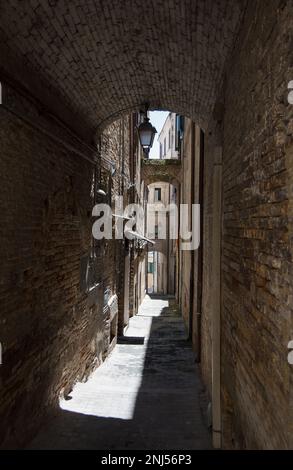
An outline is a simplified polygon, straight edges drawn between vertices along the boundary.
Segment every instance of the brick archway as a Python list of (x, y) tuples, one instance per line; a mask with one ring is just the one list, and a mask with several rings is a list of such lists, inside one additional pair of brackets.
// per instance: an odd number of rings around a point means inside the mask
[(89, 140), (114, 119), (130, 110), (138, 110), (142, 103), (148, 100), (152, 109), (171, 109), (196, 121), (204, 128), (214, 108), (221, 85), (224, 68), (232, 48), (245, 4), (242, 0), (202, 1), (196, 0), (141, 2), (135, 4), (128, 2), (83, 0), (68, 2), (44, 2), (40, 0), (32, 3), (19, 1), (16, 8), (13, 2), (6, 2), (1, 11), (0, 51), (2, 58), (2, 67), (8, 75), (21, 77), (22, 85), (48, 105), (51, 110)]
[(177, 185), (180, 184), (182, 176), (181, 165), (181, 160), (169, 159), (160, 160), (158, 159), (143, 159), (141, 167), (141, 178), (144, 182), (146, 186), (152, 183), (159, 181), (166, 182)]

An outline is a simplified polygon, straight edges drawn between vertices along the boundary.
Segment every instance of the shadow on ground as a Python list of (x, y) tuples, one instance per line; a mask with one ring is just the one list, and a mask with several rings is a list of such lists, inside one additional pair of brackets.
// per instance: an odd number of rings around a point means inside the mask
[[(97, 384), (107, 382), (109, 387), (94, 397), (93, 381), (89, 392), (86, 384), (82, 384), (84, 414), (61, 409), (55, 418), (41, 430), (29, 447), (33, 449), (100, 449), (104, 450), (125, 449), (159, 450), (170, 449), (211, 449), (210, 435), (204, 423), (200, 407), (200, 395), (203, 390), (190, 342), (186, 338), (186, 334), (181, 317), (173, 300), (151, 296), (144, 301), (138, 315), (131, 319), (130, 341), (134, 337), (145, 337), (144, 346), (142, 341), (123, 342), (104, 365), (104, 369), (99, 373), (100, 368), (95, 371)], [(105, 403), (104, 415), (107, 414), (107, 402), (110, 412), (117, 409), (118, 414), (125, 400), (133, 400), (134, 405), (130, 417), (122, 419), (108, 416), (91, 416), (95, 398), (100, 408), (102, 399)], [(141, 374), (139, 391), (132, 390), (131, 380), (135, 378)], [(75, 397), (73, 392), (73, 400), (69, 401), (67, 406), (74, 406)], [(141, 348), (146, 348), (143, 356)], [(146, 330), (147, 324), (152, 326)]]

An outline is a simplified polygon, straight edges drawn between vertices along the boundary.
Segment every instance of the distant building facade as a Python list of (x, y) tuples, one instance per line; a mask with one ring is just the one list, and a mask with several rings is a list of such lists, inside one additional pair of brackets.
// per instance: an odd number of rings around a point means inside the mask
[(159, 147), (159, 159), (176, 159), (180, 158), (181, 146), (182, 141), (183, 137), (184, 125), (184, 120), (183, 116), (170, 112), (167, 117), (165, 121), (164, 125), (158, 137)]
[(148, 203), (152, 206), (149, 206), (147, 217), (148, 225), (148, 237), (156, 241), (155, 250), (149, 247), (148, 258), (148, 275), (147, 277), (148, 283), (147, 287), (148, 293), (167, 294), (175, 294), (175, 280), (176, 274), (175, 270), (176, 256), (176, 245), (174, 240), (170, 240), (168, 222), (166, 225), (166, 239), (160, 239), (161, 225), (162, 217), (164, 218), (166, 207), (171, 203), (176, 203), (176, 188), (167, 182), (157, 182), (148, 185)]

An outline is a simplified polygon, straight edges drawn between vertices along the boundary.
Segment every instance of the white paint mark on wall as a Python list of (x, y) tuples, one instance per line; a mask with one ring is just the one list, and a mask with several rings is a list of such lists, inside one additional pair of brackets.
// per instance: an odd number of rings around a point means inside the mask
[(288, 355), (288, 363), (291, 365), (293, 365), (293, 340), (292, 340), (290, 341), (289, 341), (288, 345), (288, 349), (292, 349), (291, 350)]
[(292, 105), (293, 105), (293, 80), (291, 80), (288, 84), (288, 89), (291, 90), (288, 95), (288, 103)]

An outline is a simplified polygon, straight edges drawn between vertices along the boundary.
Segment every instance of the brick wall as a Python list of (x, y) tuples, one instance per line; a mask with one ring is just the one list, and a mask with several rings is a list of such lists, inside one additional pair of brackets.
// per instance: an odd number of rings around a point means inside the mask
[(213, 313), (212, 282), (213, 260), (212, 238), (213, 236), (212, 226), (213, 220), (213, 165), (214, 161), (213, 148), (210, 144), (210, 139), (206, 135), (205, 144), (204, 167), (204, 200), (203, 207), (204, 211), (203, 226), (204, 239), (203, 242), (203, 282), (202, 305), (201, 328), (201, 370), (204, 382), (207, 388), (210, 399), (212, 396), (212, 317)]
[[(0, 447), (21, 447), (35, 432), (45, 418), (57, 408), (59, 393), (67, 394), (76, 380), (85, 379), (95, 366), (99, 365), (110, 351), (111, 328), (109, 312), (103, 311), (106, 290), (110, 296), (117, 293), (119, 315), (115, 318), (116, 326), (111, 330), (117, 333), (118, 317), (123, 319), (124, 285), (124, 242), (115, 240), (93, 242), (91, 235), (95, 183), (109, 194), (109, 202), (113, 202), (115, 195), (126, 194), (130, 178), (130, 139), (131, 133), (130, 116), (124, 117), (107, 128), (101, 138), (100, 156), (95, 148), (85, 144), (53, 118), (47, 116), (27, 98), (6, 85), (3, 90), (4, 104), (0, 108), (1, 172), (1, 207), (3, 224), (1, 230), (1, 283), (0, 288), (1, 308), (0, 339), (3, 349), (3, 363), (0, 370), (1, 389), (0, 402), (1, 429)], [(116, 163), (116, 174), (111, 178), (110, 162)]]
[[(193, 269), (192, 262), (192, 251), (184, 251), (180, 249), (179, 251), (180, 265), (179, 267), (180, 271), (180, 302), (181, 310), (187, 331), (191, 336), (190, 327), (190, 310), (192, 309), (191, 288), (190, 284), (191, 280), (191, 270)], [(192, 179), (192, 165), (191, 161), (193, 156), (192, 153), (192, 130), (193, 122), (187, 118), (185, 121), (184, 138), (184, 146), (181, 158), (182, 172), (182, 178), (180, 204), (188, 204), (190, 207), (192, 191), (191, 188), (193, 184)], [(191, 212), (189, 212), (189, 224), (191, 224), (190, 217)]]
[[(1, 306), (0, 340), (3, 347), (3, 364), (0, 369), (1, 379), (0, 411), (1, 419), (0, 445), (6, 446), (13, 445), (18, 447), (34, 432), (46, 414), (56, 406), (58, 394), (64, 389), (66, 394), (76, 379), (87, 375), (93, 363), (98, 361), (98, 333), (104, 328), (99, 306), (81, 290), (81, 259), (89, 254), (91, 234), (91, 212), (93, 201), (91, 195), (94, 165), (87, 160), (95, 157), (94, 149), (85, 148), (79, 140), (70, 135), (54, 121), (48, 119), (31, 103), (5, 86), (3, 90), (4, 104), (0, 108), (1, 171), (1, 217), (3, 222), (1, 228), (1, 284), (0, 288)], [(29, 117), (33, 119), (36, 126), (30, 124)]]
[(225, 447), (269, 448), (290, 448), (289, 426), (290, 418), (290, 377), (292, 382), (292, 368), (287, 361), (287, 345), (292, 336), (292, 228), (290, 208), (292, 204), (292, 126), (293, 108), (287, 101), (287, 83), (293, 79), (292, 54), (292, 3), (288, 1), (256, 2), (249, 5), (226, 81), (224, 133), (223, 190), (223, 249), (222, 270), (223, 274), (222, 351), (223, 443)]
[[(101, 158), (102, 168), (103, 188), (107, 193), (107, 197), (98, 202), (107, 202), (111, 204), (113, 212), (115, 214), (115, 197), (122, 195), (123, 199), (124, 209), (131, 201), (131, 195), (129, 186), (131, 181), (131, 162), (133, 157), (131, 148), (132, 126), (132, 119), (131, 115), (127, 115), (115, 121), (106, 128), (101, 137)], [(114, 239), (100, 242), (104, 248), (99, 261), (103, 267), (103, 276), (104, 290), (108, 289), (111, 294), (117, 294), (119, 310), (118, 317), (118, 332), (122, 335), (125, 321), (124, 316), (124, 281), (126, 248), (124, 240), (117, 240)], [(111, 164), (114, 164), (115, 172), (111, 177)]]
[[(192, 340), (197, 361), (200, 361), (201, 325), (202, 304), (201, 295), (202, 290), (201, 279), (201, 254), (205, 241), (200, 239), (199, 247), (193, 250), (179, 251), (179, 255), (181, 266), (180, 304), (186, 327)], [(200, 148), (201, 144), (201, 129), (191, 120), (185, 117), (184, 122), (184, 135), (183, 148), (181, 160), (182, 169), (181, 198), (181, 203), (188, 204), (189, 210), (189, 230), (193, 229), (200, 232), (200, 221), (193, 220), (192, 211), (193, 205), (197, 204), (201, 206), (199, 210), (203, 210), (204, 206), (201, 202), (201, 152)], [(207, 178), (207, 187), (211, 178)], [(194, 236), (197, 236), (195, 231)]]

